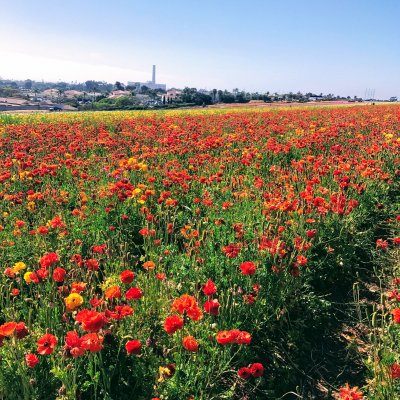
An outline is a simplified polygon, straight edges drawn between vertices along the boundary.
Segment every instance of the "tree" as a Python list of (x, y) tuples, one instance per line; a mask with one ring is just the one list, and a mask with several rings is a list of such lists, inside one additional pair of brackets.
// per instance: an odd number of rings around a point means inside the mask
[(60, 88), (60, 89), (57, 90), (58, 95), (58, 99), (59, 103), (61, 100), (62, 95), (63, 97), (64, 91), (64, 90)]
[(217, 93), (217, 89), (213, 89), (212, 92), (213, 93), (212, 98), (213, 103), (216, 103)]
[(24, 84), (24, 88), (29, 90), (32, 89), (33, 81), (29, 79), (25, 80)]
[(93, 90), (96, 86), (96, 81), (92, 80), (89, 80), (85, 82), (85, 87), (87, 92), (93, 92)]
[(124, 86), (121, 82), (117, 81), (116, 80), (115, 85), (116, 90), (124, 90)]

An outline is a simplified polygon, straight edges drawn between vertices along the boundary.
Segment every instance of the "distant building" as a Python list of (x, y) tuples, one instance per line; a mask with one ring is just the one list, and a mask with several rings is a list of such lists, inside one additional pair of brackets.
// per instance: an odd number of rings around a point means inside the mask
[(139, 91), (145, 86), (151, 90), (155, 90), (159, 89), (165, 91), (166, 89), (166, 84), (162, 84), (156, 83), (156, 67), (157, 66), (153, 65), (152, 74), (152, 79), (151, 81), (143, 82), (136, 82), (128, 81), (126, 85), (134, 87), (134, 91)]
[(174, 100), (182, 94), (182, 92), (181, 90), (173, 89), (169, 89), (164, 96), (166, 100)]
[(396, 96), (391, 96), (393, 97), (390, 97), (389, 101), (392, 102), (397, 102), (398, 100)]

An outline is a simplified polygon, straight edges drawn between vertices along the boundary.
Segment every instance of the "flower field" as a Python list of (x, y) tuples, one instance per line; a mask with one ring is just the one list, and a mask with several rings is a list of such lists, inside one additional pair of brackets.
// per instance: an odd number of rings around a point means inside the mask
[[(400, 328), (400, 274), (399, 239), (400, 213), (400, 106), (379, 106), (266, 110), (193, 111), (157, 113), (118, 112), (0, 117), (0, 249), (1, 259), (0, 298), (0, 399), (162, 399), (167, 400), (232, 399), (391, 399), (400, 394)], [(361, 325), (364, 335), (354, 335), (344, 344), (341, 338)]]

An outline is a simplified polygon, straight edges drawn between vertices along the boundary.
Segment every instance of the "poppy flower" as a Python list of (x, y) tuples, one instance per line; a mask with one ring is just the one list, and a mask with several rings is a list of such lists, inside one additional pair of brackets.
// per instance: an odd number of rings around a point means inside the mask
[(348, 384), (345, 385), (345, 386), (339, 389), (338, 398), (338, 399), (343, 400), (363, 400), (363, 395), (361, 391), (356, 387), (350, 388)]
[(126, 293), (125, 294), (125, 298), (128, 300), (132, 300), (132, 299), (136, 300), (140, 299), (143, 295), (143, 293), (139, 288), (133, 287), (129, 289), (128, 289)]
[(183, 328), (183, 319), (180, 317), (176, 315), (172, 315), (172, 316), (167, 317), (164, 323), (164, 327), (165, 331), (169, 334), (172, 334), (179, 330)]
[(389, 371), (389, 375), (391, 379), (399, 379), (400, 377), (400, 365), (397, 363), (393, 363), (390, 367)]
[(126, 270), (120, 273), (120, 279), (122, 283), (126, 284), (130, 284), (134, 280), (134, 276), (135, 276), (134, 272), (129, 270)]
[(197, 301), (194, 297), (187, 294), (185, 294), (173, 301), (172, 307), (172, 311), (176, 311), (183, 315), (185, 312), (189, 318), (196, 321), (202, 319), (203, 315), (201, 310), (198, 305)]
[(100, 265), (99, 261), (96, 259), (91, 259), (93, 258), (86, 260), (86, 264), (89, 271), (97, 271), (99, 269)]
[(30, 353), (29, 353), (25, 355), (25, 361), (28, 367), (30, 368), (34, 368), (39, 362), (39, 360), (36, 354)]
[(306, 265), (308, 261), (308, 260), (305, 256), (301, 255), (298, 255), (297, 258), (297, 263), (300, 265)]
[(8, 337), (12, 336), (17, 326), (17, 323), (15, 322), (7, 322), (1, 325), (0, 326), (0, 336), (7, 337)]
[(83, 298), (80, 294), (76, 293), (71, 293), (68, 297), (64, 299), (64, 301), (66, 306), (66, 310), (69, 312), (71, 312), (75, 310), (80, 307), (83, 303)]
[(111, 286), (105, 291), (105, 295), (106, 299), (120, 298), (121, 296), (121, 291), (119, 287), (120, 286)]
[(42, 355), (47, 355), (52, 354), (57, 343), (57, 338), (53, 335), (48, 333), (44, 335), (37, 341), (37, 352)]
[(148, 261), (143, 264), (143, 268), (147, 270), (153, 270), (155, 267), (155, 263), (152, 261)]
[(45, 269), (46, 269), (52, 265), (53, 265), (59, 261), (59, 258), (57, 254), (53, 252), (51, 252), (41, 257), (40, 262), (39, 262), (41, 267)]
[(79, 312), (74, 319), (82, 324), (82, 329), (89, 332), (95, 333), (99, 331), (107, 322), (107, 320), (104, 314), (93, 310), (84, 309)]
[(264, 368), (262, 364), (260, 363), (254, 363), (249, 367), (251, 375), (256, 378), (263, 376), (264, 372)]
[(76, 331), (70, 331), (66, 334), (64, 350), (67, 350), (70, 355), (75, 358), (83, 355), (86, 351), (82, 346), (82, 339), (81, 339)]
[(237, 337), (236, 338), (236, 343), (239, 344), (249, 345), (251, 342), (251, 340), (252, 338), (250, 333), (245, 331), (241, 331)]
[(59, 268), (55, 268), (53, 272), (53, 277), (54, 281), (58, 282), (59, 283), (63, 282), (65, 277), (66, 273), (65, 269), (58, 267)]
[(379, 239), (376, 242), (376, 249), (381, 250), (385, 250), (387, 249), (389, 244), (387, 240)]
[(238, 375), (241, 379), (248, 380), (251, 376), (252, 375), (250, 369), (251, 368), (245, 367), (241, 367), (238, 371)]
[(83, 335), (81, 338), (81, 344), (82, 348), (91, 352), (91, 353), (95, 353), (100, 351), (103, 347), (103, 336), (101, 336), (96, 333), (90, 333)]
[(204, 311), (209, 314), (215, 316), (219, 315), (219, 312), (220, 304), (217, 299), (213, 299), (213, 300), (206, 301), (204, 304)]
[(211, 279), (208, 279), (207, 283), (202, 286), (202, 290), (203, 292), (206, 296), (210, 296), (216, 293), (217, 291), (216, 285), (214, 283)]
[(256, 271), (256, 265), (252, 262), (243, 262), (239, 267), (243, 275), (254, 275)]
[(396, 308), (392, 310), (391, 309), (391, 313), (393, 316), (393, 320), (395, 324), (400, 324), (400, 308)]
[(15, 331), (16, 336), (18, 339), (22, 339), (27, 336), (29, 335), (29, 331), (27, 327), (24, 322), (20, 322), (16, 324)]
[(229, 331), (225, 330), (223, 331), (219, 331), (216, 336), (216, 340), (219, 344), (224, 345), (231, 344), (235, 342), (235, 337), (232, 333), (232, 331)]
[(197, 352), (198, 350), (199, 345), (196, 339), (192, 336), (185, 336), (183, 339), (183, 347), (187, 350), (191, 352)]
[(228, 246), (224, 246), (223, 249), (224, 254), (225, 252), (226, 257), (231, 258), (236, 258), (238, 255), (241, 249), (241, 244), (229, 244)]
[(136, 340), (131, 340), (126, 343), (125, 347), (128, 354), (132, 354), (137, 355), (141, 354), (141, 348), (142, 346), (140, 341)]

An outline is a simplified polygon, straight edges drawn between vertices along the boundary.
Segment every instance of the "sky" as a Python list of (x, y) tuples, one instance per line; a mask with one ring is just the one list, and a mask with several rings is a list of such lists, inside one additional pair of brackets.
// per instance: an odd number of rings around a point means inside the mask
[(152, 64), (157, 64), (157, 83), (166, 83), (168, 87), (193, 87), (209, 89), (234, 89), (264, 92), (319, 92), (364, 97), (366, 89), (374, 89), (376, 98), (400, 97), (400, 0), (151, 0), (69, 0), (64, 3), (51, 0), (0, 0), (0, 77), (4, 79), (27, 79), (51, 81), (82, 82), (90, 79), (111, 82), (150, 81)]

